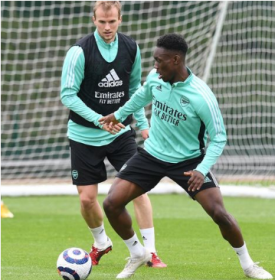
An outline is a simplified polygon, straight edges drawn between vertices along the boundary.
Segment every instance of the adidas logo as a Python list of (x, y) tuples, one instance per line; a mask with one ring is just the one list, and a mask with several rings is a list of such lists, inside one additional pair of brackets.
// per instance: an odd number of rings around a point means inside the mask
[(123, 82), (118, 76), (115, 70), (113, 68), (106, 76), (106, 77), (101, 80), (102, 81), (98, 83), (99, 88), (100, 87), (107, 87), (105, 88), (121, 86), (123, 83)]
[(160, 85), (155, 88), (158, 89), (160, 91), (162, 91), (162, 85)]
[(127, 164), (125, 164), (121, 167), (120, 171), (124, 170), (127, 166)]
[(211, 180), (206, 176), (204, 179), (204, 183), (212, 182), (212, 180)]

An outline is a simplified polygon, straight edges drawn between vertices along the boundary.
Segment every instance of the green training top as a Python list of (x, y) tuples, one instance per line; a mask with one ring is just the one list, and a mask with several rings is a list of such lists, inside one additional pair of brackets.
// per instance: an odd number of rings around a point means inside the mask
[(115, 112), (115, 116), (117, 120), (121, 120), (130, 114), (152, 102), (151, 127), (149, 133), (149, 138), (145, 140), (144, 145), (145, 150), (153, 156), (165, 162), (176, 163), (200, 156), (207, 143), (207, 130), (210, 140), (203, 161), (197, 166), (196, 170), (200, 172), (205, 176), (221, 154), (226, 143), (226, 133), (221, 113), (216, 99), (210, 88), (200, 79), (196, 76), (188, 68), (189, 76), (184, 82), (178, 82), (171, 85), (158, 78), (159, 74), (157, 74), (155, 69), (150, 72), (145, 83), (132, 97), (125, 105)]
[[(61, 81), (61, 101), (66, 107), (75, 112), (87, 120), (94, 123), (95, 125), (100, 126), (98, 121), (102, 116), (87, 106), (85, 104), (77, 95), (84, 77), (85, 57), (82, 48), (78, 46), (73, 46), (67, 53), (63, 65)], [(129, 125), (117, 134), (113, 135), (106, 131), (101, 129), (91, 128), (79, 125), (69, 119), (68, 124), (68, 133), (67, 131), (68, 138), (81, 143), (94, 146), (100, 146), (107, 145), (114, 141), (117, 137), (130, 129)], [(116, 39), (109, 44), (105, 43), (96, 30), (94, 33), (97, 45), (102, 56), (108, 62), (114, 61), (118, 51), (118, 39), (116, 33)], [(141, 85), (141, 59), (139, 47), (137, 45), (137, 52), (134, 64), (133, 65), (130, 79), (129, 94), (130, 98)], [(148, 122), (145, 116), (144, 108), (142, 108), (135, 112), (134, 116), (137, 122), (137, 126), (140, 130), (149, 129)]]

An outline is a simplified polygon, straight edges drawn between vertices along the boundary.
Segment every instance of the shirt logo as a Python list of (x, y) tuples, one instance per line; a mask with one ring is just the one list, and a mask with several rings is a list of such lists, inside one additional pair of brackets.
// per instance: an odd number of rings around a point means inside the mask
[(182, 107), (185, 107), (189, 105), (190, 103), (190, 102), (187, 98), (183, 96), (184, 97), (181, 97), (180, 103)]
[(156, 87), (157, 90), (162, 91), (162, 85), (160, 85)]
[(113, 68), (106, 76), (106, 77), (101, 80), (98, 84), (99, 87), (103, 87), (108, 88), (120, 86), (124, 83), (123, 82), (118, 76), (115, 70)]

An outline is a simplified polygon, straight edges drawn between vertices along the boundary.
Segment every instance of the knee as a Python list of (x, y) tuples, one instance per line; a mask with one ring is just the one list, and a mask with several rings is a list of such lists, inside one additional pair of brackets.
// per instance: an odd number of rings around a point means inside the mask
[(125, 203), (118, 198), (115, 198), (110, 195), (108, 195), (103, 202), (103, 208), (105, 212), (105, 213), (108, 217), (115, 216), (119, 215), (122, 211), (124, 211), (126, 205), (125, 204)]
[(107, 196), (103, 202), (103, 208), (107, 216), (111, 216), (110, 215), (115, 213), (116, 209), (115, 205), (108, 196)]
[(145, 194), (147, 193), (143, 194), (137, 197), (133, 200), (133, 203), (136, 205), (145, 205), (150, 204), (150, 200), (147, 194)]
[(212, 211), (212, 215), (211, 215), (214, 222), (220, 226), (232, 226), (233, 222), (231, 215), (222, 207), (217, 207)]
[(83, 194), (81, 195), (80, 196), (80, 203), (82, 208), (85, 209), (89, 209), (93, 207), (93, 206), (96, 202), (96, 198), (90, 197), (91, 196), (87, 196)]

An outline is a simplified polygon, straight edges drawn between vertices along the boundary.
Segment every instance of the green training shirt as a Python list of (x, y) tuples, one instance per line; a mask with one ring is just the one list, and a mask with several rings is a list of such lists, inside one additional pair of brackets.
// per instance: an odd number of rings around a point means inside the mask
[(159, 75), (154, 68), (149, 74), (143, 87), (139, 88), (129, 101), (115, 113), (115, 117), (119, 120), (123, 119), (130, 114), (152, 102), (151, 127), (149, 133), (149, 138), (145, 140), (144, 145), (145, 150), (153, 156), (165, 162), (176, 163), (200, 156), (207, 143), (207, 132), (209, 136), (209, 141), (205, 156), (202, 162), (197, 166), (196, 170), (200, 172), (205, 176), (221, 154), (226, 143), (226, 133), (221, 113), (216, 99), (210, 88), (200, 79), (196, 76), (188, 68), (189, 76), (184, 82), (178, 82), (171, 85), (158, 78)]
[[(100, 127), (98, 120), (103, 116), (89, 108), (77, 95), (84, 77), (85, 57), (82, 48), (78, 46), (73, 46), (68, 51), (65, 58), (62, 71), (61, 84), (61, 101), (66, 107), (75, 112), (87, 120)], [(113, 135), (106, 131), (101, 129), (91, 128), (79, 125), (69, 119), (68, 124), (68, 130), (67, 134), (69, 139), (85, 144), (95, 146), (100, 146), (107, 145), (114, 141), (117, 137), (130, 129), (129, 125), (117, 134)], [(94, 33), (97, 45), (101, 54), (106, 61), (107, 62), (113, 62), (118, 52), (118, 41), (117, 34), (115, 40), (109, 44), (105, 43), (96, 30)], [(139, 47), (137, 45), (137, 53), (130, 77), (129, 96), (131, 97), (134, 93), (141, 85), (141, 59)], [(133, 114), (137, 122), (137, 126), (140, 130), (149, 129), (148, 121), (145, 116), (144, 108), (141, 108)]]

